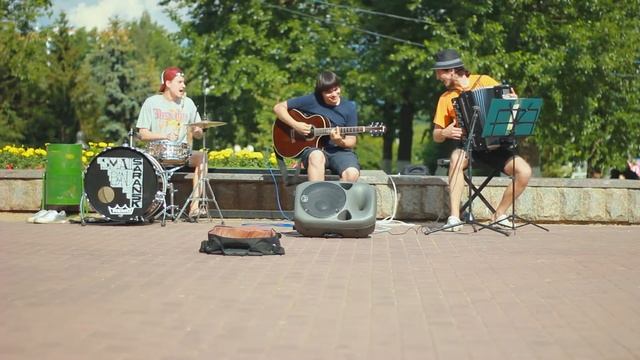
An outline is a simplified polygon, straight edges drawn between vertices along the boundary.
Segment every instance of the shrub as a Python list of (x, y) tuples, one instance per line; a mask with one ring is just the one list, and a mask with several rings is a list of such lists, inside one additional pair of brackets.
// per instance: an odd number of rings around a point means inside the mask
[[(210, 167), (225, 168), (225, 167), (256, 168), (276, 167), (277, 163), (276, 158), (274, 153), (266, 153), (255, 151), (250, 146), (244, 149), (240, 149), (237, 145), (235, 149), (229, 148), (221, 150), (213, 150), (209, 152), (208, 161)], [(0, 168), (5, 169), (43, 169), (46, 167), (47, 151), (41, 148), (26, 148), (23, 146), (7, 145), (0, 149)], [(107, 148), (115, 146), (115, 143), (97, 142), (88, 142), (88, 148), (82, 151), (82, 161), (84, 166), (87, 166), (92, 160), (96, 156)], [(287, 159), (286, 163), (290, 166), (296, 162), (291, 159)]]

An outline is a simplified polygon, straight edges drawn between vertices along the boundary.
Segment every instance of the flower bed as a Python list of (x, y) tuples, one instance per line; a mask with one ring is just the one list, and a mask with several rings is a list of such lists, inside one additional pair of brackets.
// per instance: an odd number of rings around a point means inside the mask
[(46, 162), (46, 150), (39, 148), (31, 148), (33, 147), (26, 148), (22, 146), (20, 148), (13, 145), (5, 145), (0, 151), (0, 168), (9, 170), (16, 169), (44, 169)]
[[(256, 151), (250, 146), (243, 149), (236, 145), (234, 148), (228, 148), (210, 151), (208, 155), (208, 161), (209, 167), (220, 168), (225, 168), (229, 167), (238, 168), (263, 168), (274, 167), (278, 164), (274, 152), (268, 153)], [(47, 153), (46, 149), (11, 145), (7, 145), (0, 149), (0, 169), (44, 169), (46, 165)], [(115, 146), (115, 143), (97, 142), (88, 142), (88, 148), (82, 151), (82, 162), (86, 166), (90, 163), (92, 159), (100, 153), (106, 148)], [(293, 165), (294, 160), (287, 160), (288, 165)]]

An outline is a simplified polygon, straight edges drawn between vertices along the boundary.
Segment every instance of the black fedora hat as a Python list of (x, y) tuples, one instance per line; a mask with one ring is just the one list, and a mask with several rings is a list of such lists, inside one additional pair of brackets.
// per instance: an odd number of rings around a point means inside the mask
[(436, 62), (432, 68), (433, 70), (442, 69), (450, 69), (463, 66), (463, 63), (458, 52), (452, 49), (447, 49), (439, 52), (435, 55)]

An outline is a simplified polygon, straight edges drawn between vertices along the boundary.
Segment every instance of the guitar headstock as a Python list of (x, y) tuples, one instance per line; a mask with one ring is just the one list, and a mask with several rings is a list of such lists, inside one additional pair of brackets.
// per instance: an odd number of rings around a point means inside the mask
[(386, 131), (386, 127), (383, 123), (379, 122), (374, 122), (367, 126), (367, 132), (368, 132), (373, 136), (379, 136), (383, 135)]

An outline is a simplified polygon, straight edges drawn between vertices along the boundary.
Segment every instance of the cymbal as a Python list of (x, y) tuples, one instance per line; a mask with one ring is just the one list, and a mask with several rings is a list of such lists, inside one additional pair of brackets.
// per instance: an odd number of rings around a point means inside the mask
[(199, 127), (204, 129), (208, 128), (221, 126), (226, 125), (226, 122), (218, 121), (212, 121), (204, 120), (206, 121), (202, 121), (188, 124), (188, 126), (193, 127)]

